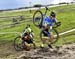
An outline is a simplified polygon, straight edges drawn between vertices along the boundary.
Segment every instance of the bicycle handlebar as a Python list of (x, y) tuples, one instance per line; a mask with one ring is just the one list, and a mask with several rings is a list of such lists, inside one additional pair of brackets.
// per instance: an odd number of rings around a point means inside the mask
[(48, 10), (50, 11), (46, 5), (45, 9), (46, 9), (45, 14), (45, 16)]
[(48, 9), (50, 11), (48, 7), (47, 6), (45, 7), (47, 11)]
[(60, 26), (61, 24), (61, 22), (56, 22), (55, 25), (57, 25), (52, 28), (56, 28)]

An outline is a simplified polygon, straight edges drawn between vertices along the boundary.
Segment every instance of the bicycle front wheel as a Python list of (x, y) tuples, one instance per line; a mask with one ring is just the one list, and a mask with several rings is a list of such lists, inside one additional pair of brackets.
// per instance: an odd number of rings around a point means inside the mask
[(14, 41), (14, 47), (16, 51), (20, 51), (23, 50), (24, 41), (22, 40), (20, 36), (19, 36), (15, 38)]
[(34, 13), (33, 18), (33, 24), (37, 27), (42, 26), (43, 16), (42, 12), (39, 10), (38, 10)]
[[(53, 44), (57, 42), (59, 37), (58, 31), (57, 30), (53, 28), (52, 33), (53, 33), (53, 37), (54, 37), (50, 43)], [(40, 32), (40, 38), (42, 42), (44, 40), (42, 39), (46, 37), (47, 38), (48, 38), (48, 34), (43, 31)], [(50, 40), (51, 40), (51, 39), (50, 38)]]

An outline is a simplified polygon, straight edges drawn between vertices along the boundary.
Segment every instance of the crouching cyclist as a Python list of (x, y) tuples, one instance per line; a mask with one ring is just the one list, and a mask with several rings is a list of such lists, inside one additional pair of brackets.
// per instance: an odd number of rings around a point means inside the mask
[(34, 46), (35, 49), (34, 35), (33, 31), (31, 30), (33, 29), (31, 29), (29, 24), (28, 23), (25, 29), (22, 34), (22, 40), (24, 40), (25, 44), (25, 48), (26, 50), (30, 50), (31, 42)]

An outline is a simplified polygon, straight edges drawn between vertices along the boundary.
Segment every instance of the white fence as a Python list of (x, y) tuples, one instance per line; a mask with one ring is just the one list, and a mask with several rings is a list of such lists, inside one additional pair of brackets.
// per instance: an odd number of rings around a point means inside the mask
[(66, 34), (71, 33), (69, 32), (74, 32), (75, 30), (75, 29), (71, 29), (73, 30), (69, 30), (59, 34), (60, 36)]
[(0, 32), (0, 35), (5, 34), (20, 34), (20, 32)]
[[(59, 36), (70, 33), (71, 32), (75, 32), (75, 29), (71, 29), (73, 30), (69, 30), (62, 33), (59, 33)], [(5, 34), (20, 34), (20, 32), (0, 32), (0, 35)], [(56, 36), (56, 35), (55, 34), (55, 36)]]

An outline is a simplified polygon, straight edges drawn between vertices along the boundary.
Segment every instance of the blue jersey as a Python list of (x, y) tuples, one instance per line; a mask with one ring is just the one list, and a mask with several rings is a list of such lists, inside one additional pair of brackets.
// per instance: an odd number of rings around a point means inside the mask
[(51, 19), (50, 17), (46, 17), (43, 22), (43, 25), (47, 26), (45, 25), (53, 26), (53, 25), (56, 21), (56, 19)]

